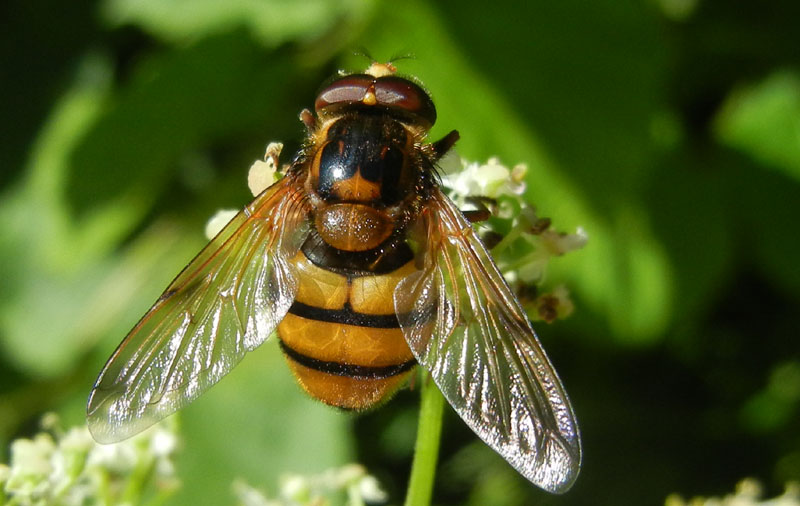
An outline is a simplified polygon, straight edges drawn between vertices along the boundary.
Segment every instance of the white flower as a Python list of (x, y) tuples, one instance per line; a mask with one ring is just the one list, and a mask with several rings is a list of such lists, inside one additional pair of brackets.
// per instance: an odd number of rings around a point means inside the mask
[(578, 227), (574, 234), (559, 233), (548, 229), (541, 233), (542, 243), (552, 255), (559, 256), (571, 251), (579, 249), (586, 245), (588, 241), (588, 235), (582, 227)]
[(157, 457), (170, 457), (176, 452), (178, 444), (178, 439), (175, 433), (165, 429), (159, 426), (155, 426), (150, 441), (150, 449), (153, 455)]
[(284, 498), (296, 502), (307, 502), (311, 496), (311, 486), (307, 478), (298, 474), (287, 474), (281, 477), (280, 495)]
[(238, 211), (234, 209), (220, 209), (207, 221), (205, 228), (205, 234), (208, 239), (212, 239), (235, 217), (238, 213)]
[[(523, 197), (528, 166), (519, 164), (510, 169), (500, 163), (497, 158), (491, 158), (485, 163), (468, 162), (455, 155), (443, 157), (439, 167), (442, 182), (451, 197), (463, 211), (486, 204), (492, 214), (492, 219), (475, 225), (484, 238), (492, 240), (492, 231), (495, 239), (490, 245), (494, 259), (506, 280), (523, 298), (528, 297), (523, 303), (532, 319), (549, 321), (570, 314), (574, 307), (565, 286), (558, 286), (550, 293), (536, 294), (529, 288), (543, 284), (549, 263), (552, 258), (583, 247), (588, 241), (588, 233), (579, 226), (572, 235), (551, 229), (551, 219), (538, 216), (535, 209)], [(490, 200), (481, 202), (480, 197), (486, 197)]]
[(84, 469), (89, 452), (95, 445), (86, 427), (73, 427), (60, 437), (58, 444), (58, 451), (54, 453), (51, 459), (53, 469), (49, 478), (53, 485), (55, 495), (61, 494), (73, 485)]
[(248, 186), (251, 192), (254, 196), (258, 195), (262, 191), (270, 186), (275, 180), (275, 169), (270, 163), (260, 160), (256, 160), (251, 166), (248, 172)]
[(281, 502), (268, 499), (262, 492), (250, 486), (241, 479), (236, 479), (233, 484), (233, 491), (241, 506), (281, 506)]
[(446, 156), (440, 164), (440, 169), (443, 173), (441, 179), (443, 185), (451, 190), (456, 200), (460, 203), (466, 197), (486, 197), (495, 199), (501, 196), (520, 196), (525, 190), (524, 178), (528, 168), (521, 164), (509, 169), (500, 163), (499, 159), (494, 157), (489, 159), (486, 163), (468, 162), (460, 158), (461, 170), (453, 171), (455, 167), (454, 161)]
[(543, 280), (550, 257), (546, 252), (540, 250), (528, 255), (526, 262), (512, 270), (503, 273), (509, 283), (512, 283), (518, 280), (526, 284), (538, 284)]
[(787, 483), (783, 494), (771, 499), (762, 500), (763, 488), (757, 480), (750, 478), (746, 478), (738, 483), (734, 494), (729, 494), (721, 498), (710, 498), (696, 497), (687, 502), (682, 499), (678, 494), (672, 494), (665, 500), (665, 506), (786, 506), (800, 506), (800, 485), (794, 482)]
[(377, 479), (373, 476), (369, 475), (365, 475), (358, 483), (358, 490), (361, 498), (370, 503), (382, 503), (388, 500), (388, 494), (381, 488)]
[(90, 453), (87, 460), (87, 466), (91, 468), (100, 468), (111, 472), (111, 473), (123, 475), (132, 472), (138, 462), (139, 456), (136, 448), (129, 440), (121, 443), (105, 445), (96, 445), (94, 449)]
[(241, 480), (236, 480), (233, 484), (233, 490), (242, 506), (317, 506), (331, 503), (329, 497), (334, 497), (337, 492), (346, 491), (349, 499), (348, 504), (361, 504), (365, 501), (372, 503), (384, 502), (388, 496), (380, 487), (375, 477), (369, 475), (364, 467), (358, 464), (348, 464), (341, 467), (329, 469), (315, 475), (286, 474), (280, 478), (280, 490), (278, 499), (270, 499), (258, 490), (251, 487)]
[(330, 481), (330, 485), (334, 487), (346, 487), (355, 483), (358, 483), (366, 474), (366, 469), (362, 466), (358, 464), (348, 464), (337, 469), (333, 469), (332, 478)]
[(18, 439), (11, 443), (11, 466), (5, 488), (6, 492), (22, 497), (45, 497), (49, 492), (51, 485), (48, 479), (53, 469), (51, 460), (56, 448), (53, 438), (48, 434), (38, 434), (32, 439)]
[(283, 147), (283, 143), (271, 142), (268, 146), (266, 151), (264, 160), (259, 160), (253, 163), (250, 168), (248, 174), (248, 185), (252, 194), (255, 196), (276, 182), (278, 178), (276, 173), (279, 168), (278, 163), (278, 158)]
[(177, 446), (174, 435), (161, 424), (129, 440), (114, 445), (99, 445), (91, 437), (86, 426), (73, 427), (65, 431), (61, 428), (57, 415), (50, 414), (43, 417), (42, 424), (46, 431), (38, 434), (32, 439), (19, 439), (12, 442), (10, 466), (0, 465), (0, 487), (5, 494), (0, 493), (0, 503), (5, 496), (9, 504), (16, 504), (77, 506), (87, 504), (119, 504), (123, 493), (134, 502), (155, 482), (158, 494), (164, 497), (178, 486), (171, 458)]
[(85, 427), (72, 427), (59, 439), (59, 449), (63, 452), (68, 452), (85, 453), (95, 446), (94, 441), (88, 431)]

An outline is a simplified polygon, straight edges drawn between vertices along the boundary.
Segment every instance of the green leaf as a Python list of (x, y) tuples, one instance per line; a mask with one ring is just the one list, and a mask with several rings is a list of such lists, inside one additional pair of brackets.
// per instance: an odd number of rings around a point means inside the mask
[(290, 0), (233, 0), (222, 2), (211, 0), (107, 0), (103, 7), (104, 19), (114, 26), (134, 23), (160, 39), (173, 43), (195, 40), (245, 27), (265, 47), (273, 47), (293, 39), (310, 40), (320, 37), (346, 19), (367, 16), (374, 2), (359, 0), (307, 0), (299, 2)]
[(715, 133), (722, 143), (740, 150), (766, 165), (779, 170), (800, 182), (800, 75), (792, 71), (777, 71), (759, 83), (743, 87), (730, 94), (715, 120)]
[[(102, 207), (95, 207), (80, 220), (74, 219), (66, 203), (64, 187), (70, 170), (70, 158), (96, 122), (107, 99), (107, 67), (104, 61), (88, 57), (71, 90), (63, 96), (40, 132), (26, 168), (26, 178), (0, 203), (0, 220), (7, 225), (0, 239), (0, 273), (5, 281), (0, 303), (0, 342), (10, 361), (22, 370), (41, 378), (54, 378), (70, 370), (87, 351), (112, 330), (114, 340), (120, 340), (146, 308), (131, 304), (132, 297), (144, 288), (149, 280), (161, 279), (164, 285), (202, 244), (201, 232), (197, 232), (194, 239), (180, 240), (176, 230), (167, 226), (154, 227), (120, 255), (111, 252), (144, 212), (144, 207), (131, 200), (117, 199)], [(160, 293), (153, 291), (152, 300)]]
[(177, 167), (180, 156), (198, 145), (206, 145), (219, 138), (245, 134), (272, 118), (293, 118), (296, 112), (288, 95), (299, 85), (290, 78), (290, 59), (276, 55), (266, 65), (261, 51), (243, 33), (234, 33), (204, 40), (192, 46), (155, 57), (142, 65), (122, 92), (114, 98), (75, 150), (67, 189), (71, 205), (80, 216), (92, 209), (122, 201), (140, 202), (148, 206), (164, 188)]
[(796, 361), (789, 361), (776, 365), (771, 372), (769, 382), (765, 389), (752, 397), (745, 403), (740, 412), (741, 421), (751, 430), (760, 433), (769, 433), (792, 421), (796, 415), (797, 409), (800, 404), (800, 363)]

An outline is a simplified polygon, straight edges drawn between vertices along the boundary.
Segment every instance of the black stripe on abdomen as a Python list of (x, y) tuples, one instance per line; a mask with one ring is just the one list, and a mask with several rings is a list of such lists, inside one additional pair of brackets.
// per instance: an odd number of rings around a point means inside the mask
[(388, 366), (366, 366), (319, 360), (301, 353), (295, 350), (279, 339), (279, 341), (282, 351), (290, 358), (299, 364), (311, 369), (333, 375), (364, 379), (387, 379), (405, 372), (413, 368), (417, 363), (415, 359), (410, 360), (400, 364)]
[(322, 268), (345, 276), (379, 274), (388, 274), (403, 266), (414, 258), (414, 254), (406, 242), (395, 233), (387, 239), (384, 243), (373, 249), (364, 251), (348, 251), (335, 248), (324, 241), (316, 230), (312, 229), (307, 240), (303, 243), (302, 250), (303, 254), (315, 265)]
[(301, 302), (295, 301), (290, 308), (288, 312), (297, 316), (308, 319), (318, 321), (372, 328), (399, 328), (400, 326), (397, 316), (393, 314), (384, 314), (378, 315), (355, 312), (347, 303), (342, 309), (329, 309), (308, 305)]

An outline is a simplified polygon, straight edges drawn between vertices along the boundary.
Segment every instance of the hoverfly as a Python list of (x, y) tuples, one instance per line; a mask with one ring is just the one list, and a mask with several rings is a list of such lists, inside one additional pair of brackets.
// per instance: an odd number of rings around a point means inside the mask
[(429, 94), (415, 81), (397, 76), (391, 64), (373, 64), (365, 73), (341, 76), (323, 88), (315, 100), (315, 115), (306, 110), (300, 115), (308, 130), (307, 140), (282, 179), (259, 194), (188, 264), (122, 342), (101, 371), (88, 401), (88, 425), (96, 441), (107, 443), (123, 440), (183, 407), (217, 382), (276, 329), (281, 349), (299, 384), (313, 397), (339, 408), (361, 410), (377, 405), (405, 383), (417, 363), (427, 369), (449, 403), (475, 433), (531, 482), (553, 493), (569, 489), (580, 467), (581, 451), (577, 424), (566, 394), (525, 313), (467, 219), (438, 186), (435, 165), (459, 138), (456, 130), (433, 144), (424, 141), (437, 116)]

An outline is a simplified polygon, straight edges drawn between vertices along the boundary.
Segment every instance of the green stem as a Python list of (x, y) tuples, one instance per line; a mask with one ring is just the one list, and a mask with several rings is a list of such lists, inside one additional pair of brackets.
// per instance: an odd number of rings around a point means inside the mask
[(410, 480), (406, 498), (405, 506), (426, 506), (430, 504), (432, 495), (441, 433), (444, 398), (427, 372), (422, 374), (421, 403), (416, 444)]
[(491, 251), (493, 255), (499, 255), (502, 251), (508, 247), (520, 236), (521, 236), (523, 231), (521, 227), (515, 226), (505, 235), (501, 241), (494, 246)]
[[(155, 457), (150, 454), (145, 454), (135, 466), (129, 476), (124, 490), (122, 494), (122, 502), (128, 504), (140, 504), (144, 492), (147, 484), (155, 471)], [(140, 440), (135, 443), (142, 443)]]
[(348, 499), (347, 506), (364, 506), (365, 504), (361, 496), (359, 488), (357, 484), (352, 484), (347, 487), (347, 493)]
[(541, 252), (535, 250), (519, 258), (513, 262), (503, 264), (502, 269), (503, 272), (509, 272), (516, 271), (521, 268), (532, 263), (537, 260), (541, 260)]

